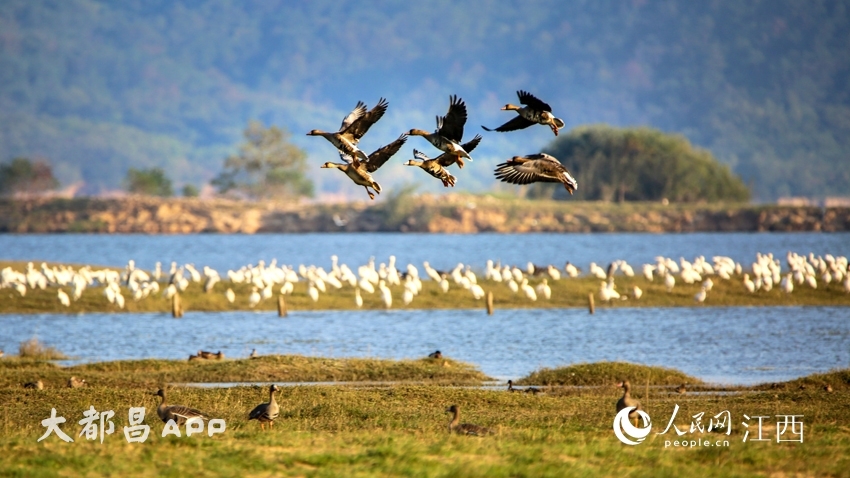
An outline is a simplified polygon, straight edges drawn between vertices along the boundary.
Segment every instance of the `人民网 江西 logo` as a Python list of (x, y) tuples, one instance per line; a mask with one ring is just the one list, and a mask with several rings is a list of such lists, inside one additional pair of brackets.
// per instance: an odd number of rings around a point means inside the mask
[(629, 414), (635, 411), (635, 407), (626, 407), (618, 412), (613, 423), (613, 429), (616, 436), (622, 443), (629, 445), (637, 445), (645, 440), (651, 430), (651, 423), (649, 415), (641, 410), (636, 410), (637, 415), (641, 418), (644, 427), (639, 428), (631, 424)]

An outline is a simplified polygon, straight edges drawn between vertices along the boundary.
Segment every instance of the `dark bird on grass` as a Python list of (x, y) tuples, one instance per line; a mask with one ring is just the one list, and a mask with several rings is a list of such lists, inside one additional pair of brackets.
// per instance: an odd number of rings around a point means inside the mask
[(567, 191), (572, 195), (578, 186), (576, 181), (556, 158), (544, 153), (523, 156), (516, 156), (504, 163), (499, 164), (495, 171), (495, 177), (503, 182), (514, 184), (528, 184), (536, 182), (561, 182)]
[(488, 131), (507, 132), (526, 128), (532, 125), (537, 124), (548, 125), (557, 137), (559, 129), (566, 127), (564, 121), (554, 116), (551, 111), (551, 107), (531, 94), (520, 89), (517, 93), (520, 103), (525, 106), (521, 107), (511, 104), (507, 104), (501, 109), (505, 111), (514, 110), (520, 115), (493, 130), (482, 125), (482, 128)]
[(163, 389), (159, 389), (154, 395), (162, 398), (161, 402), (157, 408), (157, 413), (161, 420), (166, 423), (170, 420), (174, 420), (179, 425), (185, 424), (188, 420), (199, 419), (206, 419), (207, 417), (201, 412), (195, 409), (182, 405), (166, 405), (166, 395)]
[(274, 393), (280, 389), (274, 384), (269, 387), (270, 398), (269, 402), (258, 405), (249, 413), (249, 420), (257, 419), (263, 431), (264, 429), (264, 424), (268, 423), (271, 430), (274, 421), (279, 415), (280, 408), (275, 399)]
[(823, 388), (825, 392), (830, 393), (834, 392), (833, 391), (833, 387), (830, 385), (832, 384), (826, 384)]
[(44, 385), (42, 381), (40, 380), (36, 380), (38, 381), (24, 383), (23, 386), (26, 389), (31, 389), (42, 390), (44, 389)]
[(516, 389), (514, 389), (512, 380), (508, 380), (507, 384), (508, 384), (507, 392), (514, 392), (518, 390)]
[(378, 104), (367, 112), (366, 106), (362, 101), (358, 102), (355, 108), (343, 120), (339, 131), (334, 133), (326, 132), (316, 129), (310, 131), (307, 135), (316, 136), (322, 136), (332, 144), (343, 154), (363, 160), (367, 160), (367, 155), (356, 146), (360, 140), (374, 123), (378, 121), (387, 110), (388, 104), (384, 98), (380, 98)]
[(422, 136), (438, 149), (456, 157), (462, 168), (462, 158), (466, 158), (472, 160), (468, 152), (460, 143), (462, 139), (464, 126), (467, 120), (467, 111), (465, 103), (455, 95), (450, 97), (450, 105), (447, 114), (436, 118), (437, 128), (432, 134), (420, 129), (412, 129), (407, 133), (412, 136)]
[(542, 392), (541, 390), (535, 387), (527, 387), (524, 391), (524, 393), (529, 393), (535, 395), (536, 395)]
[(674, 390), (679, 394), (685, 394), (687, 391), (685, 384), (681, 384)]
[(439, 359), (443, 357), (443, 356), (440, 350), (436, 350), (436, 351), (429, 354), (428, 357), (434, 359)]
[(616, 405), (616, 409), (618, 413), (625, 408), (630, 407), (634, 407), (636, 408), (629, 413), (629, 418), (635, 420), (635, 425), (636, 427), (639, 416), (637, 412), (643, 409), (639, 401), (631, 397), (630, 392), (630, 385), (629, 381), (622, 381), (616, 385), (624, 389), (624, 394), (618, 401)]
[(381, 191), (381, 186), (375, 181), (370, 173), (377, 171), (384, 163), (397, 153), (407, 139), (406, 135), (402, 134), (397, 140), (377, 150), (368, 156), (365, 160), (361, 160), (354, 156), (340, 153), (340, 157), (347, 162), (343, 164), (337, 163), (327, 162), (322, 165), (322, 168), (332, 168), (339, 169), (349, 177), (354, 183), (364, 187), (369, 195), (370, 199), (374, 200), (375, 195), (368, 189), (371, 188), (379, 195)]
[(459, 414), (459, 407), (456, 405), (451, 405), (446, 411), (446, 413), (452, 413), (452, 419), (449, 424), (448, 428), (450, 433), (453, 432), (463, 435), (485, 436), (494, 432), (491, 429), (473, 424), (465, 423), (460, 423)]
[(255, 348), (254, 348), (249, 356), (250, 359), (255, 359), (259, 357)]

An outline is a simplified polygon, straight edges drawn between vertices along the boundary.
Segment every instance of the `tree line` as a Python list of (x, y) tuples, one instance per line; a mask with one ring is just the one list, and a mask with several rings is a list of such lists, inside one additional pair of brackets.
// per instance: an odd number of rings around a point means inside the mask
[[(724, 165), (718, 162), (709, 151), (694, 147), (683, 137), (648, 128), (618, 128), (597, 125), (576, 128), (552, 142), (544, 151), (559, 159), (578, 181), (579, 187), (574, 199), (610, 201), (656, 201), (664, 199), (679, 202), (747, 201), (750, 193), (747, 186)], [(273, 125), (268, 127), (257, 121), (251, 121), (243, 132), (243, 140), (236, 153), (224, 158), (221, 172), (211, 182), (218, 194), (250, 200), (308, 197), (313, 196), (313, 184), (306, 175), (307, 154), (289, 141), (290, 133)], [(0, 165), (0, 195), (35, 194), (54, 189), (59, 185), (46, 162), (17, 158), (7, 165)], [(162, 168), (139, 169), (130, 167), (123, 183), (128, 193), (164, 197), (174, 196), (173, 182)], [(538, 183), (528, 188), (528, 197), (563, 199), (569, 198), (563, 189), (547, 184)], [(181, 190), (184, 197), (198, 196), (199, 190), (195, 185), (186, 184)]]
[[(594, 125), (577, 128), (553, 141), (544, 151), (560, 160), (576, 179), (579, 187), (575, 194), (575, 199), (610, 201), (656, 201), (665, 199), (678, 202), (748, 201), (751, 192), (740, 178), (733, 174), (729, 167), (717, 161), (709, 151), (692, 146), (684, 136), (668, 134), (651, 128), (619, 128), (603, 125)], [(529, 197), (563, 199), (569, 197), (564, 189), (537, 183), (529, 190)]]

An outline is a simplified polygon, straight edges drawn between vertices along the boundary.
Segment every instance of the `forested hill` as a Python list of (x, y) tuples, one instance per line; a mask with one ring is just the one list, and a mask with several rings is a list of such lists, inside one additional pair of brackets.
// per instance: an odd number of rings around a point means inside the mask
[[(549, 102), (570, 128), (584, 124), (643, 125), (683, 134), (696, 145), (708, 148), (752, 186), (757, 201), (790, 195), (820, 196), (848, 194), (850, 167), (850, 1), (682, 1), (396, 2), (168, 0), (5, 0), (0, 3), (0, 162), (19, 156), (47, 158), (64, 184), (85, 181), (85, 191), (94, 193), (119, 186), (129, 167), (164, 167), (177, 184), (206, 182), (220, 171), (224, 157), (233, 152), (250, 118), (290, 129), (293, 141), (308, 150), (317, 192), (354, 191), (343, 175), (318, 169), (319, 164), (336, 156), (329, 144), (303, 134), (313, 128), (332, 130), (359, 99), (372, 106), (382, 95), (391, 101), (388, 113), (363, 140), (369, 152), (413, 127), (432, 129), (435, 115), (445, 113), (450, 93), (460, 94), (469, 105), (468, 135), (481, 131), (477, 125), (498, 126), (512, 115), (498, 110), (504, 103), (516, 101), (515, 90), (526, 89)], [(546, 127), (505, 134), (487, 133), (472, 163), (458, 174), (458, 189), (479, 190), (493, 188), (492, 166), (511, 155), (538, 152), (553, 138)], [(384, 187), (417, 181), (434, 190), (439, 186), (396, 159), (377, 174)], [(400, 156), (408, 157), (413, 147), (431, 152), (421, 138), (411, 138)]]

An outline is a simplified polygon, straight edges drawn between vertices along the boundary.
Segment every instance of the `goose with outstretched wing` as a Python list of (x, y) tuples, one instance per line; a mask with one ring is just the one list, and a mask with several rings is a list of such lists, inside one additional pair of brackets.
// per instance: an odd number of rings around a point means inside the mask
[(572, 195), (578, 186), (577, 182), (557, 159), (545, 153), (540, 153), (524, 156), (516, 156), (504, 163), (499, 164), (495, 171), (496, 178), (503, 182), (514, 184), (528, 184), (536, 182), (561, 182), (567, 191)]
[(414, 155), (416, 159), (411, 159), (405, 164), (409, 166), (417, 166), (433, 177), (442, 181), (444, 187), (454, 187), (457, 179), (446, 170), (439, 162), (439, 157), (431, 159), (426, 155), (418, 150), (414, 149)]
[(310, 131), (307, 135), (324, 137), (339, 150), (341, 154), (359, 158), (365, 161), (369, 157), (356, 146), (372, 125), (376, 123), (386, 112), (389, 103), (381, 97), (377, 105), (367, 112), (365, 103), (359, 101), (354, 109), (344, 118), (339, 131), (335, 132), (326, 132), (316, 129)]
[(471, 160), (468, 151), (463, 148), (460, 143), (462, 139), (464, 126), (467, 120), (467, 110), (464, 101), (455, 95), (450, 97), (450, 104), (449, 109), (446, 115), (441, 117), (439, 115), (436, 120), (437, 124), (437, 129), (432, 133), (419, 129), (412, 129), (407, 133), (412, 136), (422, 136), (438, 149), (454, 156), (467, 158)]
[(338, 169), (345, 173), (354, 183), (364, 187), (369, 195), (370, 199), (374, 200), (375, 195), (370, 191), (370, 187), (379, 195), (381, 191), (381, 187), (374, 179), (371, 174), (375, 172), (393, 156), (398, 152), (407, 139), (407, 135), (402, 134), (397, 140), (377, 150), (368, 156), (365, 160), (361, 160), (357, 157), (340, 152), (340, 157), (346, 162), (342, 164), (338, 163), (326, 162), (320, 167)]
[(487, 131), (508, 132), (526, 128), (535, 124), (548, 125), (557, 137), (559, 129), (566, 127), (563, 120), (553, 116), (551, 106), (526, 91), (520, 90), (517, 93), (520, 103), (525, 106), (521, 107), (511, 104), (507, 104), (500, 110), (507, 111), (515, 111), (520, 115), (496, 128), (492, 129), (482, 125), (482, 128)]

